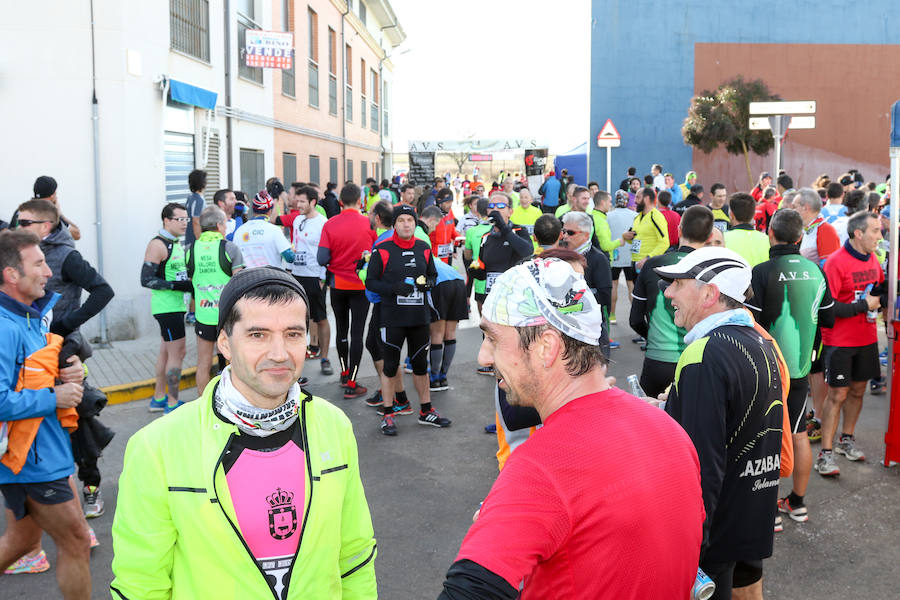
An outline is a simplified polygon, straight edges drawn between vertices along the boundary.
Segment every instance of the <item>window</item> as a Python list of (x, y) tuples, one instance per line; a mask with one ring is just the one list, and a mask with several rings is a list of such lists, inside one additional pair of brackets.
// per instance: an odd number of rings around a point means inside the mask
[(382, 129), (383, 135), (388, 136), (389, 134), (389, 126), (388, 103), (388, 88), (387, 83), (383, 81), (382, 106), (383, 117), (382, 124)]
[(309, 177), (309, 181), (313, 183), (320, 184), (320, 162), (319, 157), (314, 155), (309, 155), (309, 166), (310, 172)]
[(367, 125), (366, 89), (366, 63), (364, 59), (361, 59), (360, 81), (361, 91), (361, 98), (360, 113), (361, 125), (364, 129)]
[(380, 182), (379, 164), (377, 162), (373, 162), (373, 166), (374, 178), (378, 181)]
[[(289, 97), (294, 98), (296, 94), (295, 85), (295, 73), (296, 51), (294, 59), (291, 63), (291, 69), (281, 69), (282, 83), (282, 94)], [(283, 0), (282, 11), (282, 29), (287, 32), (294, 32), (294, 0)]]
[(259, 191), (265, 188), (265, 177), (264, 152), (260, 150), (240, 148), (240, 175), (241, 189), (251, 198)]
[(345, 119), (351, 123), (353, 119), (353, 107), (352, 84), (352, 48), (348, 43), (345, 48), (344, 64), (343, 68), (345, 85), (344, 112)]
[(360, 170), (361, 168), (360, 177), (361, 183), (364, 183), (368, 177), (368, 166), (366, 161), (360, 161)]
[(346, 162), (346, 171), (345, 176), (346, 181), (353, 181), (353, 161), (348, 159)]
[(339, 179), (338, 174), (338, 159), (333, 157), (329, 158), (329, 182), (338, 183)]
[(293, 182), (297, 181), (296, 170), (296, 155), (292, 153), (283, 153), (283, 161), (282, 182), (287, 189)]
[(164, 164), (166, 201), (182, 203), (190, 192), (187, 182), (189, 173), (194, 169), (195, 162), (194, 149), (194, 135), (177, 132), (164, 131)]
[(263, 29), (254, 20), (255, 13), (253, 0), (241, 0), (238, 6), (237, 24), (238, 26), (238, 48), (239, 58), (238, 73), (239, 77), (261, 84), (263, 83), (263, 68), (246, 66), (245, 50), (246, 38), (246, 31), (250, 29)]
[(363, 1), (359, 0), (358, 13), (360, 19), (364, 26), (366, 25), (367, 15), (367, 10), (365, 5)]
[(379, 125), (378, 88), (378, 75), (374, 69), (371, 69), (370, 72), (371, 106), (370, 126), (373, 131), (378, 131)]
[(318, 22), (317, 13), (309, 8), (308, 13), (309, 41), (308, 52), (308, 100), (311, 107), (319, 108), (318, 54), (318, 43), (317, 28)]
[(206, 62), (210, 61), (209, 32), (209, 0), (170, 0), (170, 48)]

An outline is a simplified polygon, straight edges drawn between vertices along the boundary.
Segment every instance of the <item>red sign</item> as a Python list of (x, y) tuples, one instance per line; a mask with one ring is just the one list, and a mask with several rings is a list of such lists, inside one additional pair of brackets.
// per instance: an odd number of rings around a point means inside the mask
[(491, 154), (469, 154), (468, 160), (472, 162), (483, 162), (492, 161), (493, 159)]

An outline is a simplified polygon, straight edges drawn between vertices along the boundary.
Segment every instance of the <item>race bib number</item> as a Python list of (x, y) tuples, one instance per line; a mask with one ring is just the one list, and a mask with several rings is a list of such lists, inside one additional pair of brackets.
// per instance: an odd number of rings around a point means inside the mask
[(639, 254), (641, 250), (642, 240), (640, 239), (634, 238), (631, 244), (631, 252), (637, 254)]
[(308, 253), (304, 251), (298, 251), (294, 256), (294, 266), (307, 266), (308, 257)]
[(422, 306), (424, 303), (424, 293), (416, 289), (411, 294), (404, 296), (397, 296), (397, 306)]
[(178, 271), (175, 275), (175, 281), (186, 281), (189, 279), (188, 274), (186, 270), (182, 271)]
[(724, 221), (715, 221), (714, 223), (714, 227), (715, 227), (724, 233), (727, 229), (727, 223)]
[(489, 272), (486, 276), (485, 293), (489, 293), (493, 285), (496, 280), (502, 273), (498, 272)]
[(526, 225), (522, 227), (524, 227), (529, 235), (529, 236), (533, 235), (534, 231), (534, 225)]
[(448, 243), (446, 244), (439, 244), (437, 248), (437, 255), (440, 259), (451, 255), (453, 250), (453, 243)]

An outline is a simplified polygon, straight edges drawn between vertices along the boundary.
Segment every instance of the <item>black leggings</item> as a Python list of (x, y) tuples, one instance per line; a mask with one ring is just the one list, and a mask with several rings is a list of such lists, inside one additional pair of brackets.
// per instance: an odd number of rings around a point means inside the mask
[(381, 327), (384, 356), (383, 374), (388, 377), (394, 377), (397, 373), (399, 367), (402, 345), (405, 340), (407, 344), (407, 352), (411, 362), (414, 375), (426, 375), (428, 370), (428, 352), (430, 341), (430, 327), (426, 324), (417, 326), (397, 327)]
[(642, 388), (649, 397), (656, 399), (674, 380), (675, 371), (677, 363), (669, 363), (656, 360), (645, 357), (639, 382)]
[(355, 381), (362, 356), (364, 335), (369, 303), (363, 290), (347, 290), (331, 289), (331, 303), (336, 325), (336, 347), (341, 365), (342, 374), (346, 373), (351, 381)]
[(372, 303), (372, 311), (367, 331), (365, 342), (365, 346), (373, 361), (373, 362), (383, 360), (383, 349), (380, 332), (381, 324), (381, 303)]

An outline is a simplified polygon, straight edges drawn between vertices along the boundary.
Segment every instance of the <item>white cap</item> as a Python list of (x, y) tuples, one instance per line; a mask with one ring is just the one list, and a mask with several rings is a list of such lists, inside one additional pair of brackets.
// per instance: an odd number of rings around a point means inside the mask
[(688, 254), (675, 264), (653, 269), (663, 280), (686, 279), (693, 279), (716, 286), (721, 294), (743, 303), (746, 299), (745, 295), (751, 284), (752, 269), (745, 259), (732, 250), (722, 247), (703, 247)]

